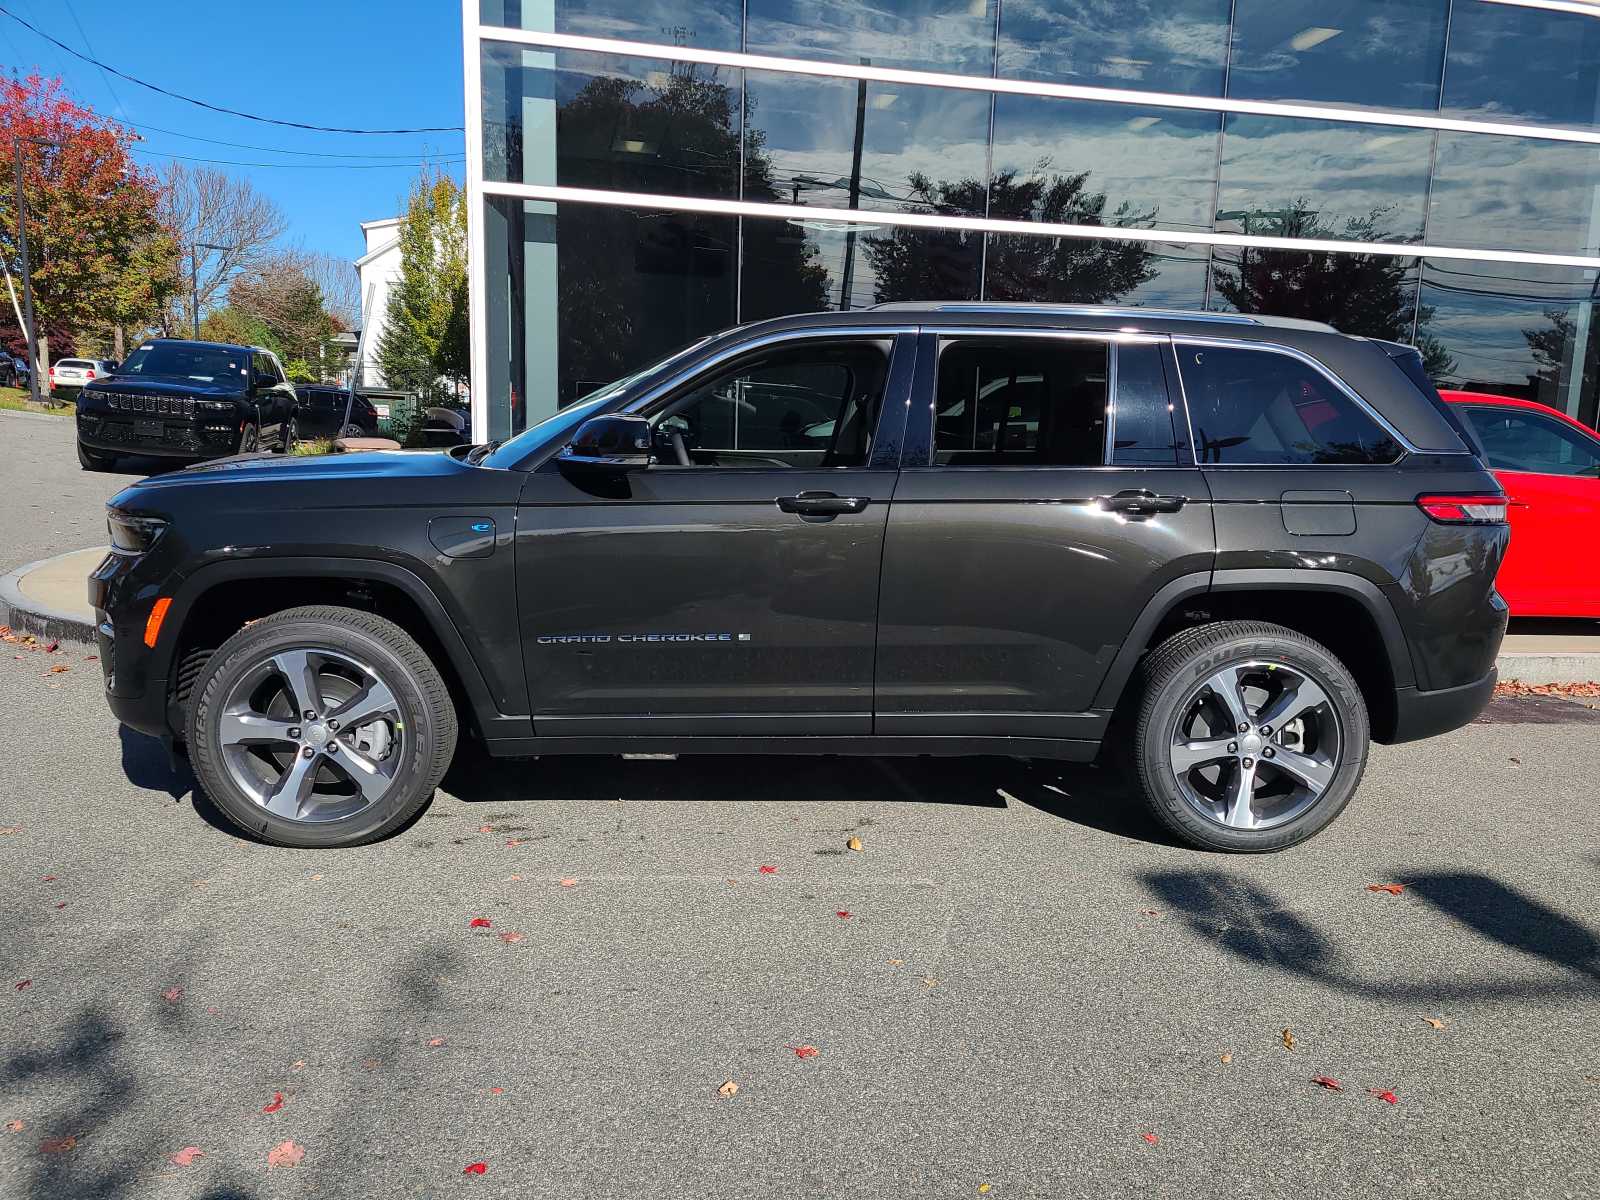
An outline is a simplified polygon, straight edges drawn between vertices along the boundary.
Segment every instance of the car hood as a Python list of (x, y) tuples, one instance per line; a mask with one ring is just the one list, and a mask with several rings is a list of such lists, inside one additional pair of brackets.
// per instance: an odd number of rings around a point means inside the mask
[(187, 398), (206, 397), (224, 398), (241, 396), (243, 390), (237, 385), (206, 384), (196, 381), (188, 382), (166, 379), (123, 376), (110, 376), (92, 381), (84, 390), (96, 394), (144, 395)]
[(448, 476), (475, 470), (437, 450), (390, 450), (310, 456), (246, 455), (207, 461), (187, 468), (149, 478), (132, 485), (131, 491), (227, 484), (231, 487), (253, 483), (411, 478)]

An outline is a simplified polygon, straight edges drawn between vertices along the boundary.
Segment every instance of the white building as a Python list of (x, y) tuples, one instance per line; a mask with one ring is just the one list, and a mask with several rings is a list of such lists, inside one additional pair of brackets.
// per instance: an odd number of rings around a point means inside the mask
[(400, 217), (393, 217), (361, 223), (361, 228), (365, 237), (366, 251), (354, 264), (358, 272), (362, 311), (362, 323), (368, 330), (362, 373), (359, 381), (361, 387), (384, 388), (386, 384), (377, 360), (377, 349), (383, 333), (390, 287), (401, 275), (401, 252), (399, 238)]

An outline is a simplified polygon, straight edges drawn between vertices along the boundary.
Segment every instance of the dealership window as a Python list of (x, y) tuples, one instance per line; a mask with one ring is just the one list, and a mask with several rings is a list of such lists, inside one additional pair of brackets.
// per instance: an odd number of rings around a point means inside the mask
[(1459, 0), (1452, 7), (1448, 62), (1445, 71), (1443, 109), (1447, 115), (1460, 118), (1600, 128), (1600, 15)]
[(1226, 64), (1230, 0), (1120, 0), (1112, 7), (1098, 0), (1003, 0), (997, 70), (1001, 77), (1216, 96), (1222, 92)]
[(1600, 146), (1467, 133), (1439, 132), (1428, 229), (1429, 241), (1437, 244), (1542, 253), (1600, 255)]
[(962, 74), (990, 75), (993, 62), (996, 0), (872, 0), (747, 0), (746, 50), (750, 53)]
[(1396, 440), (1321, 371), (1295, 357), (1277, 351), (1180, 343), (1176, 348), (1197, 458), (1201, 463), (1221, 465), (1374, 464), (1394, 462), (1402, 452)]
[(1419, 259), (1358, 252), (1300, 251), (1243, 247), (1217, 247), (1212, 258), (1210, 306), (1213, 310), (1299, 318), (1323, 322), (1346, 334), (1412, 343), (1417, 314)]
[(1493, 468), (1497, 470), (1571, 476), (1600, 477), (1600, 442), (1552, 418), (1537, 413), (1478, 406), (1463, 406), (1461, 411), (1467, 416)]
[(741, 363), (668, 402), (654, 419), (657, 458), (663, 465), (685, 467), (848, 467), (865, 465), (881, 406), (891, 343), (883, 340), (856, 339), (786, 348)]
[(1105, 341), (1046, 337), (951, 340), (941, 347), (935, 402), (935, 464), (941, 466), (1099, 466), (1105, 463), (1110, 350)]
[(704, 49), (740, 50), (741, 0), (479, 0), (480, 19), (483, 24), (520, 29), (614, 38), (661, 44), (686, 45)]

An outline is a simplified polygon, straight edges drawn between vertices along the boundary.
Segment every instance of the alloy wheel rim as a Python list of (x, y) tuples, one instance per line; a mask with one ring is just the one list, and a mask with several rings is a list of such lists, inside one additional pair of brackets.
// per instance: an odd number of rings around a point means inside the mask
[(348, 819), (379, 803), (395, 784), (407, 747), (407, 734), (396, 695), (373, 667), (341, 652), (317, 648), (293, 648), (266, 655), (243, 672), (228, 690), (220, 709), (216, 726), (222, 761), (233, 783), (264, 811), (285, 820), (314, 824)]
[(1327, 794), (1339, 772), (1345, 741), (1343, 723), (1324, 686), (1300, 668), (1281, 662), (1257, 659), (1225, 666), (1193, 686), (1180, 705), (1168, 739), (1170, 768), (1184, 801), (1205, 820), (1233, 831), (1263, 831), (1284, 825), (1304, 814)]
[(241, 438), (241, 442), (240, 453), (247, 453), (255, 450), (257, 439), (257, 434), (254, 426), (247, 426)]

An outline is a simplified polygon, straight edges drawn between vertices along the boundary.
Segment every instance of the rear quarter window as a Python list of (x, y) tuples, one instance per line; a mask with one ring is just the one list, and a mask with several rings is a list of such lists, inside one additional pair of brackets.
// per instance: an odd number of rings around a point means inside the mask
[(1404, 451), (1398, 441), (1361, 406), (1318, 369), (1292, 355), (1266, 349), (1178, 343), (1178, 358), (1198, 462), (1204, 465), (1353, 465), (1394, 463)]

